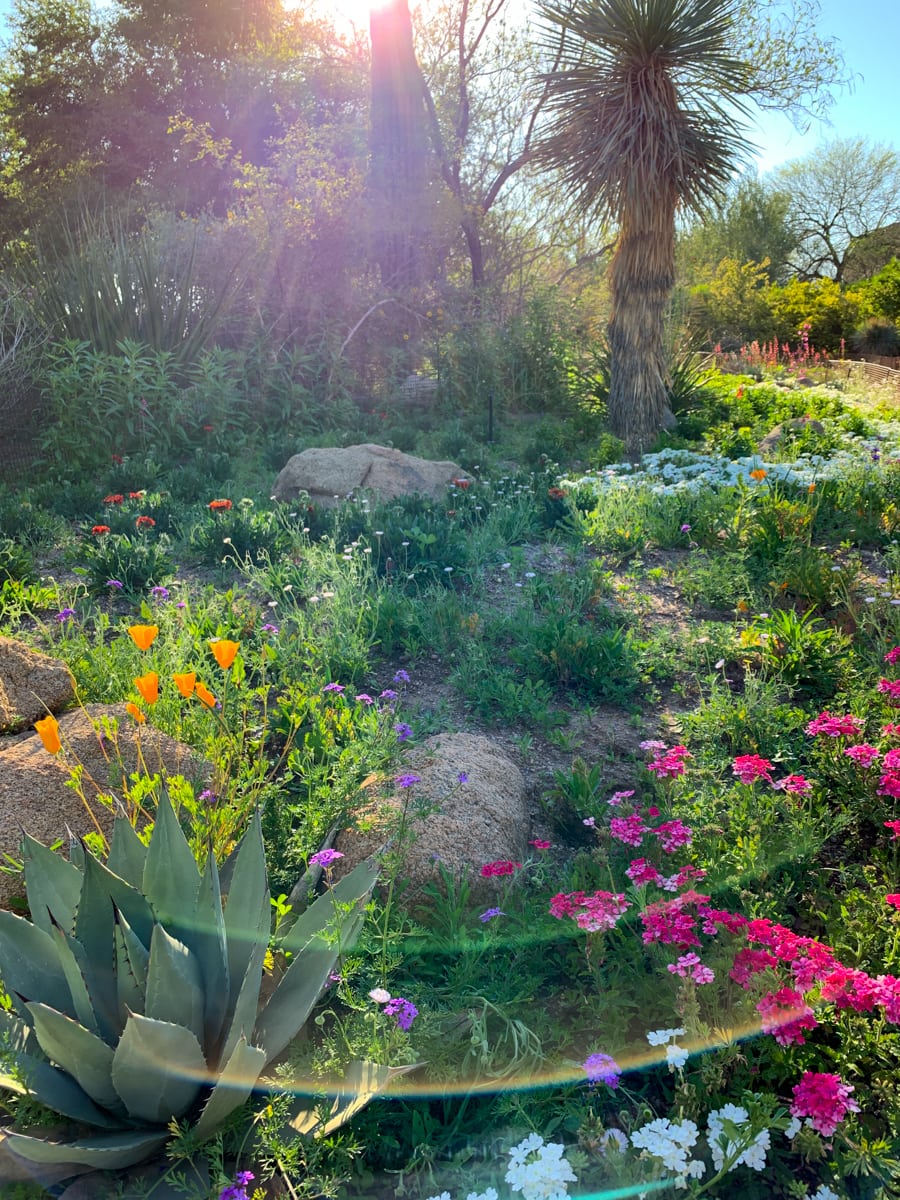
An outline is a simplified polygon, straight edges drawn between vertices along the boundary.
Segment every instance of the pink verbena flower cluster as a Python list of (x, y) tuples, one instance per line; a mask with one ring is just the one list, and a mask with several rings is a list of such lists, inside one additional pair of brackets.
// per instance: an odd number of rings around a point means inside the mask
[(768, 783), (773, 783), (772, 775), (773, 765), (770, 761), (756, 754), (738, 756), (733, 760), (732, 767), (733, 774), (744, 784), (751, 784), (759, 779), (765, 779)]
[(511, 875), (523, 865), (519, 862), (514, 862), (510, 860), (497, 860), (483, 865), (480, 870), (480, 874), (484, 877), (490, 877)]
[(838, 1074), (806, 1071), (793, 1089), (794, 1098), (790, 1111), (795, 1118), (806, 1118), (812, 1127), (824, 1136), (830, 1137), (848, 1112), (859, 1112), (859, 1106), (851, 1097), (854, 1087), (843, 1082)]
[(780, 1046), (799, 1045), (806, 1043), (802, 1031), (815, 1029), (818, 1024), (812, 1008), (808, 1005), (800, 992), (792, 988), (782, 987), (776, 992), (767, 992), (755, 1006), (760, 1015), (762, 1032), (771, 1033)]
[[(692, 757), (684, 745), (676, 745), (667, 750), (663, 747), (664, 753), (648, 765), (647, 769), (657, 774), (659, 778), (677, 777), (683, 775), (685, 771), (685, 761)], [(653, 745), (653, 750), (657, 749), (657, 745)], [(648, 748), (652, 744), (648, 743)]]
[(683, 978), (689, 978), (699, 985), (713, 982), (715, 975), (712, 969), (703, 964), (696, 953), (691, 952), (679, 957), (676, 962), (667, 965), (667, 971)]
[(597, 891), (591, 894), (578, 891), (567, 894), (559, 892), (550, 902), (550, 914), (559, 919), (569, 917), (573, 918), (579, 927), (588, 932), (613, 929), (620, 918), (631, 905), (622, 894), (616, 894), (604, 891)]
[(843, 737), (856, 737), (862, 732), (863, 724), (862, 720), (850, 714), (835, 717), (825, 710), (806, 725), (806, 732), (811, 736), (826, 736), (834, 738)]

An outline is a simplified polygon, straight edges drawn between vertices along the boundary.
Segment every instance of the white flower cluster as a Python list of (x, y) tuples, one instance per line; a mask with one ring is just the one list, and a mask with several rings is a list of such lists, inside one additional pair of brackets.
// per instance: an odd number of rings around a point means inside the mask
[(755, 1170), (762, 1170), (766, 1164), (766, 1153), (770, 1146), (770, 1132), (767, 1127), (752, 1137), (752, 1129), (742, 1130), (740, 1139), (733, 1143), (724, 1128), (723, 1122), (727, 1120), (737, 1127), (745, 1126), (749, 1121), (749, 1114), (744, 1107), (726, 1103), (721, 1109), (711, 1111), (708, 1115), (708, 1139), (714, 1167), (717, 1173), (728, 1162), (730, 1171), (743, 1164)]
[[(497, 1191), (493, 1188), (489, 1187), (482, 1193), (469, 1192), (465, 1200), (499, 1200)], [(450, 1192), (443, 1191), (440, 1195), (428, 1198), (428, 1200), (451, 1200)]]
[(627, 490), (644, 485), (655, 495), (675, 495), (686, 492), (698, 492), (708, 487), (752, 485), (751, 470), (766, 470), (768, 482), (784, 482), (804, 486), (825, 479), (840, 478), (850, 470), (864, 466), (874, 471), (880, 470), (880, 464), (900, 452), (896, 426), (874, 422), (878, 440), (876, 444), (848, 434), (842, 435), (843, 447), (827, 458), (821, 455), (802, 455), (792, 462), (770, 463), (755, 455), (732, 460), (719, 455), (705, 455), (684, 450), (666, 449), (658, 453), (644, 455), (637, 467), (627, 462), (613, 464), (594, 473), (560, 479), (560, 487), (592, 486), (598, 493)]
[(665, 1167), (677, 1175), (673, 1182), (676, 1188), (686, 1188), (688, 1178), (701, 1178), (705, 1171), (705, 1165), (700, 1159), (689, 1159), (689, 1151), (697, 1143), (699, 1132), (697, 1125), (688, 1119), (676, 1124), (667, 1118), (657, 1118), (631, 1134), (631, 1142), (635, 1147), (660, 1160)]
[(646, 1036), (648, 1043), (652, 1046), (665, 1046), (666, 1059), (670, 1073), (683, 1069), (688, 1060), (688, 1052), (682, 1047), (676, 1044), (673, 1039), (685, 1035), (685, 1029), (680, 1027), (647, 1032)]
[(841, 1200), (838, 1194), (825, 1184), (821, 1184), (813, 1194), (807, 1196), (807, 1200)]
[(517, 1146), (509, 1151), (510, 1165), (504, 1178), (514, 1192), (521, 1192), (525, 1200), (565, 1200), (568, 1196), (567, 1183), (576, 1181), (576, 1177), (569, 1162), (563, 1157), (565, 1146), (555, 1143), (546, 1143), (537, 1133), (532, 1133)]

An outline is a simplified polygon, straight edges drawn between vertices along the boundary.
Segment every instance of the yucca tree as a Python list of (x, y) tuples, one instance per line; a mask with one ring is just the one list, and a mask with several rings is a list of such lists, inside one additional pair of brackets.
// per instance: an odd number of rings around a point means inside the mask
[(648, 448), (662, 427), (667, 404), (664, 325), (675, 280), (674, 262), (676, 218), (680, 208), (701, 212), (720, 195), (745, 147), (741, 119), (750, 85), (749, 67), (730, 53), (737, 7), (732, 0), (550, 0), (538, 9), (543, 21), (542, 40), (559, 65), (544, 78), (549, 92), (547, 126), (536, 153), (538, 164), (559, 170), (569, 195), (581, 212), (617, 226), (617, 242), (610, 268), (612, 310), (608, 330), (610, 357), (609, 423), (633, 456)]

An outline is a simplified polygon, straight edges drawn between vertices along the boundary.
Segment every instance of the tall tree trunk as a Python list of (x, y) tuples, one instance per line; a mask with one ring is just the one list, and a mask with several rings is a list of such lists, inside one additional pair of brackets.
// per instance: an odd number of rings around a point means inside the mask
[(371, 10), (371, 116), (369, 189), (374, 225), (374, 258), (379, 264), (384, 284), (401, 290), (422, 282), (426, 273), (425, 253), (427, 222), (427, 137), (423, 78), (414, 51), (411, 19), (407, 0), (393, 0), (388, 4)]
[(665, 318), (675, 281), (675, 201), (673, 196), (669, 204), (662, 204), (638, 227), (627, 212), (623, 217), (619, 241), (610, 266), (612, 314), (608, 327), (610, 369), (609, 421), (613, 432), (624, 440), (629, 457), (636, 458), (649, 449), (663, 426), (667, 403), (667, 356), (665, 344)]

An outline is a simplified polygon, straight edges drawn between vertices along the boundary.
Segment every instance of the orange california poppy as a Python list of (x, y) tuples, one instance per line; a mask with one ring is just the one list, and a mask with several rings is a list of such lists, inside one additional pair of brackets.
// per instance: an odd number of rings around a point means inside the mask
[(198, 681), (195, 685), (194, 693), (207, 707), (211, 708), (215, 707), (216, 701), (214, 696), (204, 684)]
[(151, 671), (143, 675), (132, 680), (146, 703), (152, 706), (158, 701), (159, 691), (159, 678), (156, 672)]
[(174, 673), (172, 677), (179, 691), (184, 698), (189, 698), (194, 691), (196, 683), (196, 674), (192, 672), (187, 673)]
[(45, 749), (52, 754), (58, 753), (61, 748), (61, 741), (59, 735), (59, 727), (56, 718), (51, 714), (36, 722), (34, 727), (39, 735)]
[(233, 663), (239, 648), (239, 643), (228, 639), (221, 639), (209, 642), (210, 648), (218, 664), (222, 670), (227, 670)]
[(158, 626), (152, 625), (134, 625), (128, 628), (128, 632), (135, 644), (140, 650), (145, 651), (149, 649), (159, 632)]
[(757, 481), (761, 481), (767, 477), (767, 471), (761, 468), (757, 468), (749, 472), (750, 478), (751, 478)]
[(146, 722), (146, 716), (134, 702), (128, 702), (126, 705), (126, 709), (138, 724), (142, 724)]
[(224, 511), (231, 510), (233, 506), (233, 502), (229, 499), (223, 499), (215, 499), (209, 503), (208, 507), (212, 511)]

